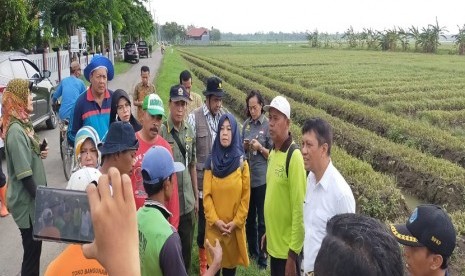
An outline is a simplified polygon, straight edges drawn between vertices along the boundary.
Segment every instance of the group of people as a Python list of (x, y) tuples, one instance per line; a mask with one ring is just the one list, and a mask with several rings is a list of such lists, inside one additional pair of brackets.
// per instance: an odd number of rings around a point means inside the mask
[[(71, 80), (63, 82), (58, 90), (62, 98), (59, 117), (70, 120), (68, 139), (74, 145), (77, 170), (71, 177), (67, 189), (88, 190), (95, 241), (87, 246), (69, 245), (47, 268), (46, 275), (67, 275), (83, 269), (114, 275), (188, 275), (191, 266), (195, 224), (198, 230), (196, 243), (199, 250), (200, 275), (235, 275), (237, 266), (248, 267), (251, 258), (262, 270), (268, 267), (273, 275), (403, 275), (402, 257), (397, 241), (404, 245), (407, 268), (412, 275), (445, 275), (449, 258), (455, 246), (455, 230), (449, 217), (439, 206), (423, 204), (415, 210), (405, 225), (387, 227), (375, 219), (356, 214), (355, 200), (350, 187), (331, 161), (332, 129), (326, 121), (318, 118), (309, 119), (303, 124), (300, 148), (290, 134), (291, 108), (285, 97), (277, 96), (267, 106), (259, 90), (250, 91), (246, 99), (246, 119), (241, 126), (233, 115), (223, 108), (222, 100), (226, 92), (221, 79), (215, 76), (207, 78), (203, 103), (196, 93), (191, 93), (192, 77), (188, 70), (181, 72), (178, 84), (171, 86), (169, 93), (168, 113), (149, 78), (150, 70), (145, 65), (141, 69), (141, 83), (137, 85), (131, 99), (125, 90), (108, 91), (107, 82), (115, 76), (111, 62), (106, 57), (95, 57), (83, 72), (91, 87), (83, 90), (79, 83), (80, 67), (73, 63)], [(16, 79), (9, 82), (3, 97), (3, 130), (8, 171), (8, 207), (21, 232), (24, 252), (21, 275), (38, 275), (42, 242), (32, 238), (35, 188), (47, 184), (42, 159), (47, 158), (48, 148), (40, 149), (40, 142), (28, 117), (33, 110), (29, 80)], [(132, 103), (137, 107), (137, 116), (132, 114)]]

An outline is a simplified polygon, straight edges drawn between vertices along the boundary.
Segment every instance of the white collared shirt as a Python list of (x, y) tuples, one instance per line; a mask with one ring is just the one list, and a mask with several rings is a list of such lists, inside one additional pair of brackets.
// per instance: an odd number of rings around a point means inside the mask
[(307, 178), (307, 186), (306, 195), (304, 203), (304, 225), (305, 229), (304, 250), (304, 272), (310, 272), (314, 270), (314, 264), (316, 257), (321, 245), (322, 241), (326, 234), (326, 227), (327, 221), (335, 215), (345, 213), (355, 213), (355, 202), (353, 194), (350, 187), (343, 177), (330, 161), (320, 181), (317, 184), (314, 173), (310, 172)]

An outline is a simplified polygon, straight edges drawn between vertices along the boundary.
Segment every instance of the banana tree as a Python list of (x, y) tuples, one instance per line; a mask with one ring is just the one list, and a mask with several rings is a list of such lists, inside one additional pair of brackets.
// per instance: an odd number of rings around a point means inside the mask
[(462, 27), (458, 26), (459, 30), (458, 34), (452, 36), (455, 38), (455, 44), (457, 45), (458, 49), (458, 54), (460, 55), (464, 55), (465, 53), (465, 23)]

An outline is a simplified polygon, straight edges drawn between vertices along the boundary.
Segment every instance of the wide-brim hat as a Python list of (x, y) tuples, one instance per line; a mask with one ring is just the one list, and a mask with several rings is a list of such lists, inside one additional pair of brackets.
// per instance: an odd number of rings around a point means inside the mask
[(205, 96), (209, 96), (213, 95), (219, 97), (223, 97), (225, 93), (222, 86), (222, 81), (219, 77), (215, 76), (213, 76), (208, 78), (206, 84), (206, 88), (203, 92), (203, 93)]
[(130, 123), (121, 121), (117, 121), (110, 124), (110, 127), (106, 136), (105, 142), (100, 144), (98, 147), (102, 155), (102, 156), (110, 154), (122, 152), (128, 150), (137, 150), (139, 146), (139, 143), (135, 135), (134, 129)]
[(107, 70), (107, 80), (110, 81), (113, 79), (114, 75), (114, 67), (110, 60), (107, 58), (103, 56), (94, 56), (89, 64), (85, 67), (84, 71), (84, 75), (86, 79), (86, 80), (90, 82), (90, 74), (95, 70), (99, 68), (106, 68)]

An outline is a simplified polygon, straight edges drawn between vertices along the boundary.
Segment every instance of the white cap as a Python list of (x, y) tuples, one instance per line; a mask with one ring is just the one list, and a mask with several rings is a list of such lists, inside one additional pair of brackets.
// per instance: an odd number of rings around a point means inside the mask
[(270, 108), (274, 108), (281, 112), (282, 113), (289, 119), (290, 119), (290, 105), (286, 98), (282, 96), (277, 96), (271, 101), (270, 105), (265, 105), (264, 108), (265, 111), (269, 111)]
[(87, 185), (94, 181), (97, 183), (101, 174), (101, 173), (98, 169), (89, 167), (84, 167), (74, 172), (71, 176), (67, 186), (66, 189), (84, 191), (86, 190)]

